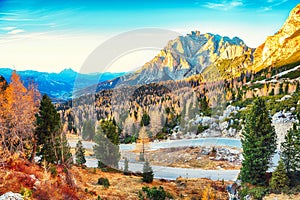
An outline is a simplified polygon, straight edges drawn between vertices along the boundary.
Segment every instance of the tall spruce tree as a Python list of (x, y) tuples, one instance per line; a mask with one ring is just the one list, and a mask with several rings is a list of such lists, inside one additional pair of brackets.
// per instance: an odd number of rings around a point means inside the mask
[(266, 171), (268, 170), (271, 159), (276, 149), (276, 141), (277, 139), (274, 127), (271, 124), (271, 122), (265, 102), (261, 97), (255, 100), (246, 117), (246, 123), (244, 129), (242, 133), (242, 139), (243, 155), (244, 159), (242, 162), (242, 166), (240, 174), (243, 182), (250, 183), (254, 185), (266, 185)]
[(79, 140), (76, 145), (75, 158), (76, 156), (76, 164), (81, 165), (82, 165), (86, 163), (85, 154), (85, 148), (84, 150), (83, 145), (81, 141), (82, 140)]
[(66, 137), (62, 130), (61, 122), (59, 113), (56, 110), (50, 99), (47, 95), (43, 95), (40, 105), (39, 112), (36, 116), (36, 125), (35, 136), (37, 143), (41, 150), (38, 153), (42, 159), (50, 163), (60, 164), (68, 164), (72, 163), (72, 155), (70, 152), (70, 148), (67, 141)]
[(96, 157), (99, 161), (99, 167), (106, 166), (114, 167), (116, 168), (118, 167), (118, 163), (120, 159), (119, 144), (119, 138), (118, 129), (114, 121), (115, 120), (101, 120), (96, 132), (95, 140), (96, 144), (93, 148)]
[(281, 153), (282, 159), (285, 165), (285, 167), (289, 176), (291, 177), (293, 172), (294, 174), (300, 167), (300, 129), (298, 129), (296, 124), (294, 124), (292, 130), (291, 128), (285, 136), (285, 140), (282, 144), (281, 142)]

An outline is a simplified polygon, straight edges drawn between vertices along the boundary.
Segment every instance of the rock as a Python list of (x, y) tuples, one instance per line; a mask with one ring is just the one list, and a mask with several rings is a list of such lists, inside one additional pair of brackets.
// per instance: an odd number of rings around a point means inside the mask
[(287, 100), (292, 98), (292, 96), (290, 95), (286, 95), (284, 96), (279, 100), (282, 101)]
[(18, 193), (8, 192), (0, 196), (0, 200), (23, 200), (23, 196), (20, 194)]
[(226, 121), (225, 121), (221, 123), (220, 124), (219, 126), (222, 131), (228, 128), (229, 123)]
[(232, 154), (236, 155), (240, 154), (240, 151), (238, 150), (232, 149), (228, 149), (229, 153)]

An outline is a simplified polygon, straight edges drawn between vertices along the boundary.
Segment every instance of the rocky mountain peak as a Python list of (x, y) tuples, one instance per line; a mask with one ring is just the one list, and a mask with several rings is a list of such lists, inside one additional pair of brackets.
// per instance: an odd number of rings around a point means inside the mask
[(269, 66), (278, 66), (287, 64), (292, 63), (297, 61), (300, 55), (300, 45), (299, 47), (300, 39), (300, 3), (290, 12), (290, 14), (283, 26), (276, 34), (267, 38), (264, 44), (257, 48), (255, 62), (254, 67), (256, 71)]
[(170, 80), (179, 80), (201, 72), (207, 67), (220, 59), (232, 59), (241, 56), (250, 49), (242, 40), (237, 37), (231, 38), (209, 33), (201, 34), (200, 31), (193, 31), (185, 36), (180, 36), (168, 42), (165, 48), (160, 51), (158, 55), (141, 67), (141, 70), (139, 70), (125, 80), (130, 84), (142, 84)]

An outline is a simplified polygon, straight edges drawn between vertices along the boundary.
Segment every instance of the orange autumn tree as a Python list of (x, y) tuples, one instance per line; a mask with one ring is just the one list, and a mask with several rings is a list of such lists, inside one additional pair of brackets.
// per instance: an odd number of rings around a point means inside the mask
[(38, 104), (39, 94), (35, 87), (31, 85), (27, 88), (23, 85), (19, 77), (14, 70), (11, 77), (11, 81), (3, 91), (0, 94), (0, 144), (2, 149), (5, 153), (6, 157), (8, 157), (16, 153), (25, 158), (27, 158), (30, 156), (32, 149), (33, 137), (35, 125), (35, 115), (38, 110)]

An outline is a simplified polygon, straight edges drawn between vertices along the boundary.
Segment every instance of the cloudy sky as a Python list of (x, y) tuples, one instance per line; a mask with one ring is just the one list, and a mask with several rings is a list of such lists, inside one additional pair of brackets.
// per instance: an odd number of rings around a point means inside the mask
[[(161, 28), (175, 31), (183, 35), (193, 30), (198, 30), (202, 33), (208, 32), (231, 37), (237, 36), (244, 40), (248, 46), (255, 47), (262, 43), (268, 35), (272, 35), (281, 28), (291, 9), (297, 5), (298, 0), (214, 0), (210, 1), (202, 0), (174, 0), (170, 1), (164, 0), (143, 0), (135, 1), (113, 0), (107, 1), (97, 0), (53, 0), (49, 1), (35, 0), (0, 0), (0, 68), (7, 67), (22, 70), (28, 69), (41, 71), (58, 72), (65, 68), (71, 68), (80, 72), (81, 67), (93, 50), (107, 40), (127, 31), (145, 28)], [(111, 63), (107, 71), (126, 71), (139, 66), (150, 59), (156, 54), (158, 50), (141, 50), (134, 53), (131, 52)]]

